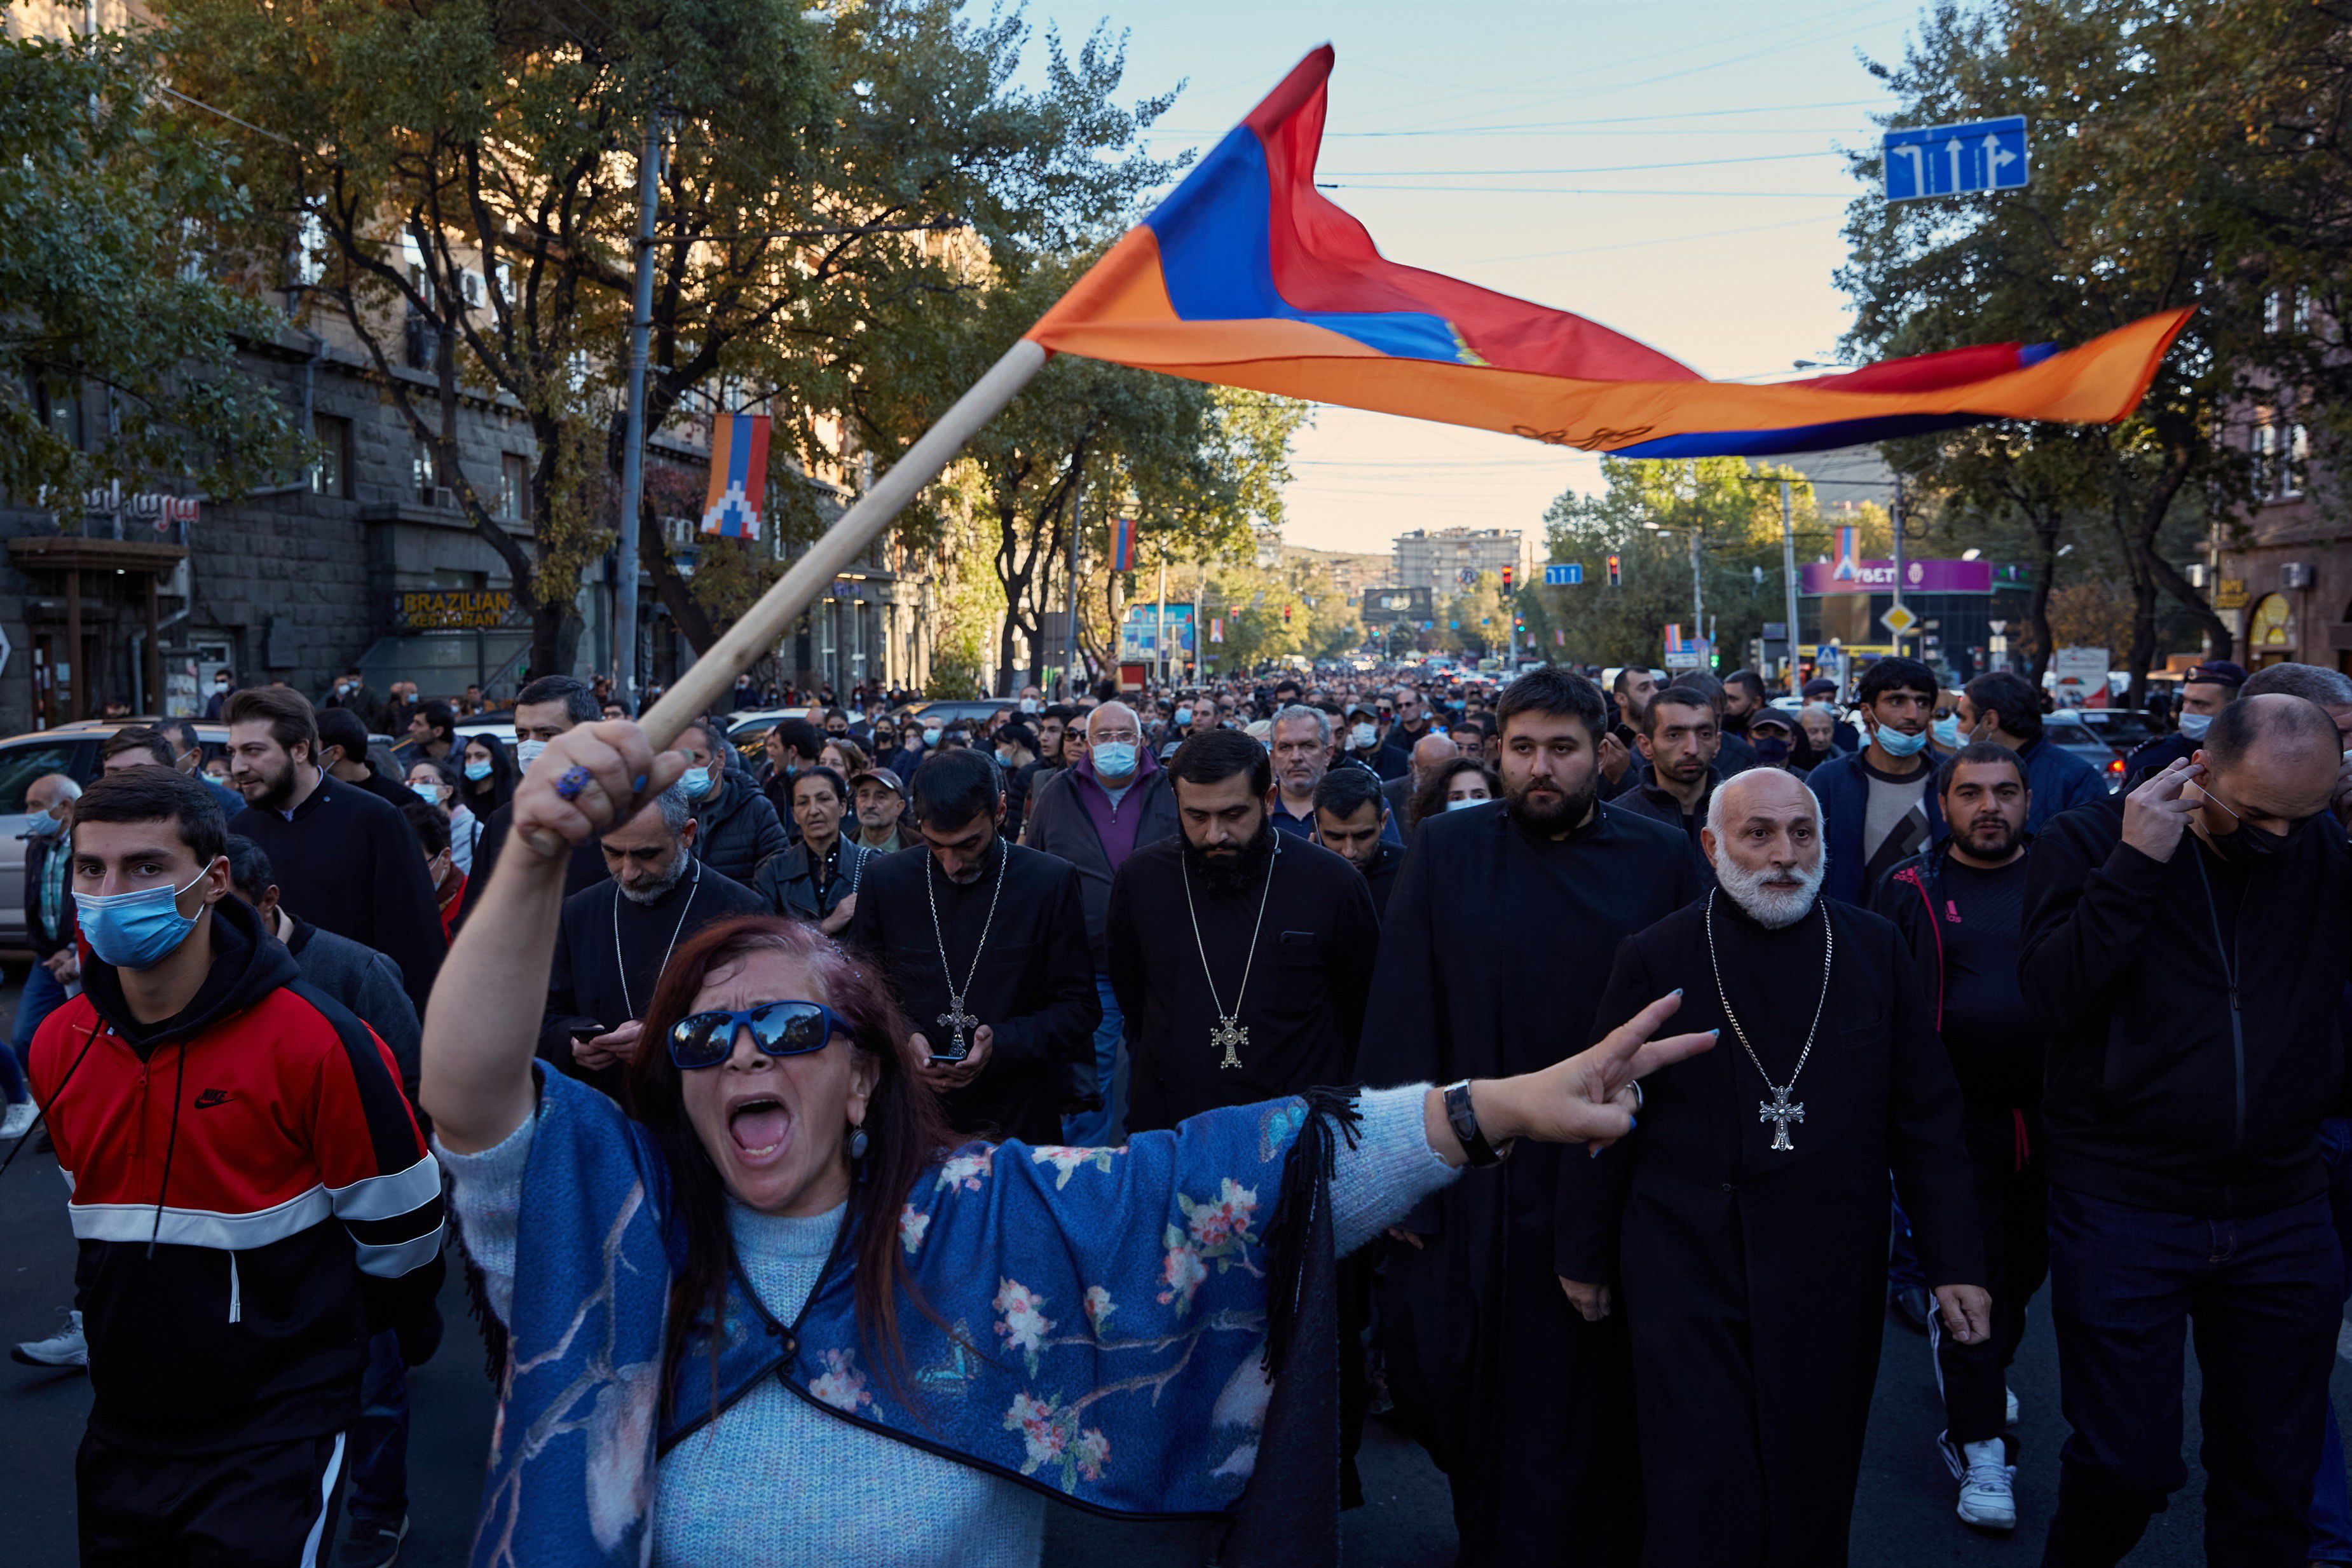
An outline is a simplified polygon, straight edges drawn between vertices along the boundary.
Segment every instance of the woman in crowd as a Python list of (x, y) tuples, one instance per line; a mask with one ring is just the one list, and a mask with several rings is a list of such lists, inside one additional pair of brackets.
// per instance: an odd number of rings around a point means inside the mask
[(1232, 1106), (1104, 1150), (950, 1143), (879, 974), (804, 924), (751, 916), (706, 927), (671, 957), (651, 1000), (626, 1110), (533, 1060), (570, 854), (684, 771), (627, 722), (598, 722), (554, 739), (518, 790), (511, 835), (428, 1009), (422, 1092), (488, 1304), (510, 1331), (475, 1560), (580, 1564), (813, 1561), (1026, 1568), (1039, 1560), (1045, 1496), (1124, 1515), (1239, 1513), (1220, 1559), (1236, 1568), (1336, 1560), (1339, 1355), (1333, 1261), (1507, 1139), (1609, 1142), (1631, 1130), (1636, 1076), (1709, 1046), (1710, 1035), (1648, 1041), (1676, 1005), (1664, 998), (1598, 1047), (1528, 1077)]
[(1798, 766), (1808, 769), (1837, 755), (1836, 735), (1838, 721), (1835, 708), (1827, 703), (1811, 702), (1800, 712), (1801, 741), (1793, 758)]
[(828, 738), (820, 755), (820, 762), (824, 767), (831, 768), (846, 780), (866, 770), (868, 761), (866, 755), (857, 743), (845, 737), (833, 737)]
[(472, 815), (486, 821), (496, 810), (511, 800), (519, 770), (505, 743), (493, 735), (478, 735), (467, 738), (460, 754), (458, 796)]
[(473, 867), (474, 852), (484, 831), (483, 821), (467, 807), (459, 786), (459, 774), (446, 761), (420, 759), (410, 764), (406, 782), (421, 800), (442, 808), (448, 815), (452, 855), (458, 873), (470, 876)]
[(815, 922), (828, 936), (845, 929), (855, 914), (855, 902), (866, 859), (873, 853), (841, 831), (850, 806), (845, 776), (828, 765), (801, 770), (792, 780), (792, 809), (800, 841), (766, 861), (755, 874), (752, 888), (776, 913)]
[(1430, 816), (1454, 809), (1499, 798), (1502, 790), (1498, 778), (1481, 763), (1470, 758), (1457, 757), (1442, 765), (1414, 796), (1410, 818), (1414, 824)]

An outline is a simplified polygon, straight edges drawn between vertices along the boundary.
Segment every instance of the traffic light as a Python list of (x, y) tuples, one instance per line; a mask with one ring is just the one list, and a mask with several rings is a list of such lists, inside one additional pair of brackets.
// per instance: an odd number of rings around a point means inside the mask
[(1606, 559), (1607, 585), (1612, 588), (1622, 587), (1622, 580), (1620, 558), (1617, 554), (1610, 554)]
[(1292, 619), (1293, 607), (1286, 602), (1283, 608), (1283, 618), (1286, 625)]
[(1505, 565), (1501, 570), (1501, 584), (1503, 592), (1507, 595), (1513, 588), (1516, 569), (1510, 565)]

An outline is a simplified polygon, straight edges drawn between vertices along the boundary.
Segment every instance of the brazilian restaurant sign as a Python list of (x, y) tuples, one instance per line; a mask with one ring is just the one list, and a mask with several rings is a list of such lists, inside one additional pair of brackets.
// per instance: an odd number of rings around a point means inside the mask
[(390, 620), (394, 631), (459, 631), (527, 626), (530, 617), (519, 609), (509, 591), (430, 590), (397, 591), (392, 595)]

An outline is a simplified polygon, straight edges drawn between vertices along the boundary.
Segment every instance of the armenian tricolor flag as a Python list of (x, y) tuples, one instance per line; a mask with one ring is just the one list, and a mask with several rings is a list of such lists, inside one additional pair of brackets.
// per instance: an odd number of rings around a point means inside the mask
[(699, 532), (727, 538), (759, 538), (764, 499), (770, 431), (770, 416), (723, 413), (713, 417), (709, 484)]
[(1138, 519), (1131, 517), (1116, 519), (1113, 525), (1112, 549), (1112, 570), (1120, 572), (1135, 570), (1136, 537)]
[(1850, 371), (1766, 385), (1715, 382), (1642, 343), (1586, 319), (1384, 259), (1361, 225), (1321, 194), (1313, 183), (1334, 53), (1328, 46), (1311, 55), (1135, 229), (1129, 232), (1025, 336), (1047, 349), (1217, 383), (1515, 434), (1550, 444), (1644, 458), (1820, 450), (2003, 418), (2113, 423), (2135, 408), (2189, 311), (2152, 315), (2068, 350), (2011, 342), (1885, 361)]

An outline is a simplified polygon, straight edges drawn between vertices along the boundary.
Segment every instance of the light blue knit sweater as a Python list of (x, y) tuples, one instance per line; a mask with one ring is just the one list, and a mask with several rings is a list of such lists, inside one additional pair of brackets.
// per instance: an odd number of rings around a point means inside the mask
[[(769, 1378), (661, 1459), (655, 1511), (655, 1563), (667, 1568), (725, 1563), (732, 1568), (1035, 1568), (1041, 1554), (1045, 1501), (1043, 1493), (828, 1416)], [(1426, 1084), (1362, 1093), (1357, 1147), (1339, 1139), (1332, 1192), (1335, 1244), (1344, 1256), (1455, 1176), (1428, 1146), (1422, 1121)], [(520, 1201), (534, 1124), (528, 1121), (495, 1148), (466, 1156), (438, 1147), (468, 1249), (485, 1275), (487, 1295), (502, 1320), (510, 1315)], [(732, 1204), (730, 1223), (738, 1255), (764, 1304), (782, 1321), (794, 1319), (821, 1274), (846, 1206), (807, 1218), (770, 1216)]]

